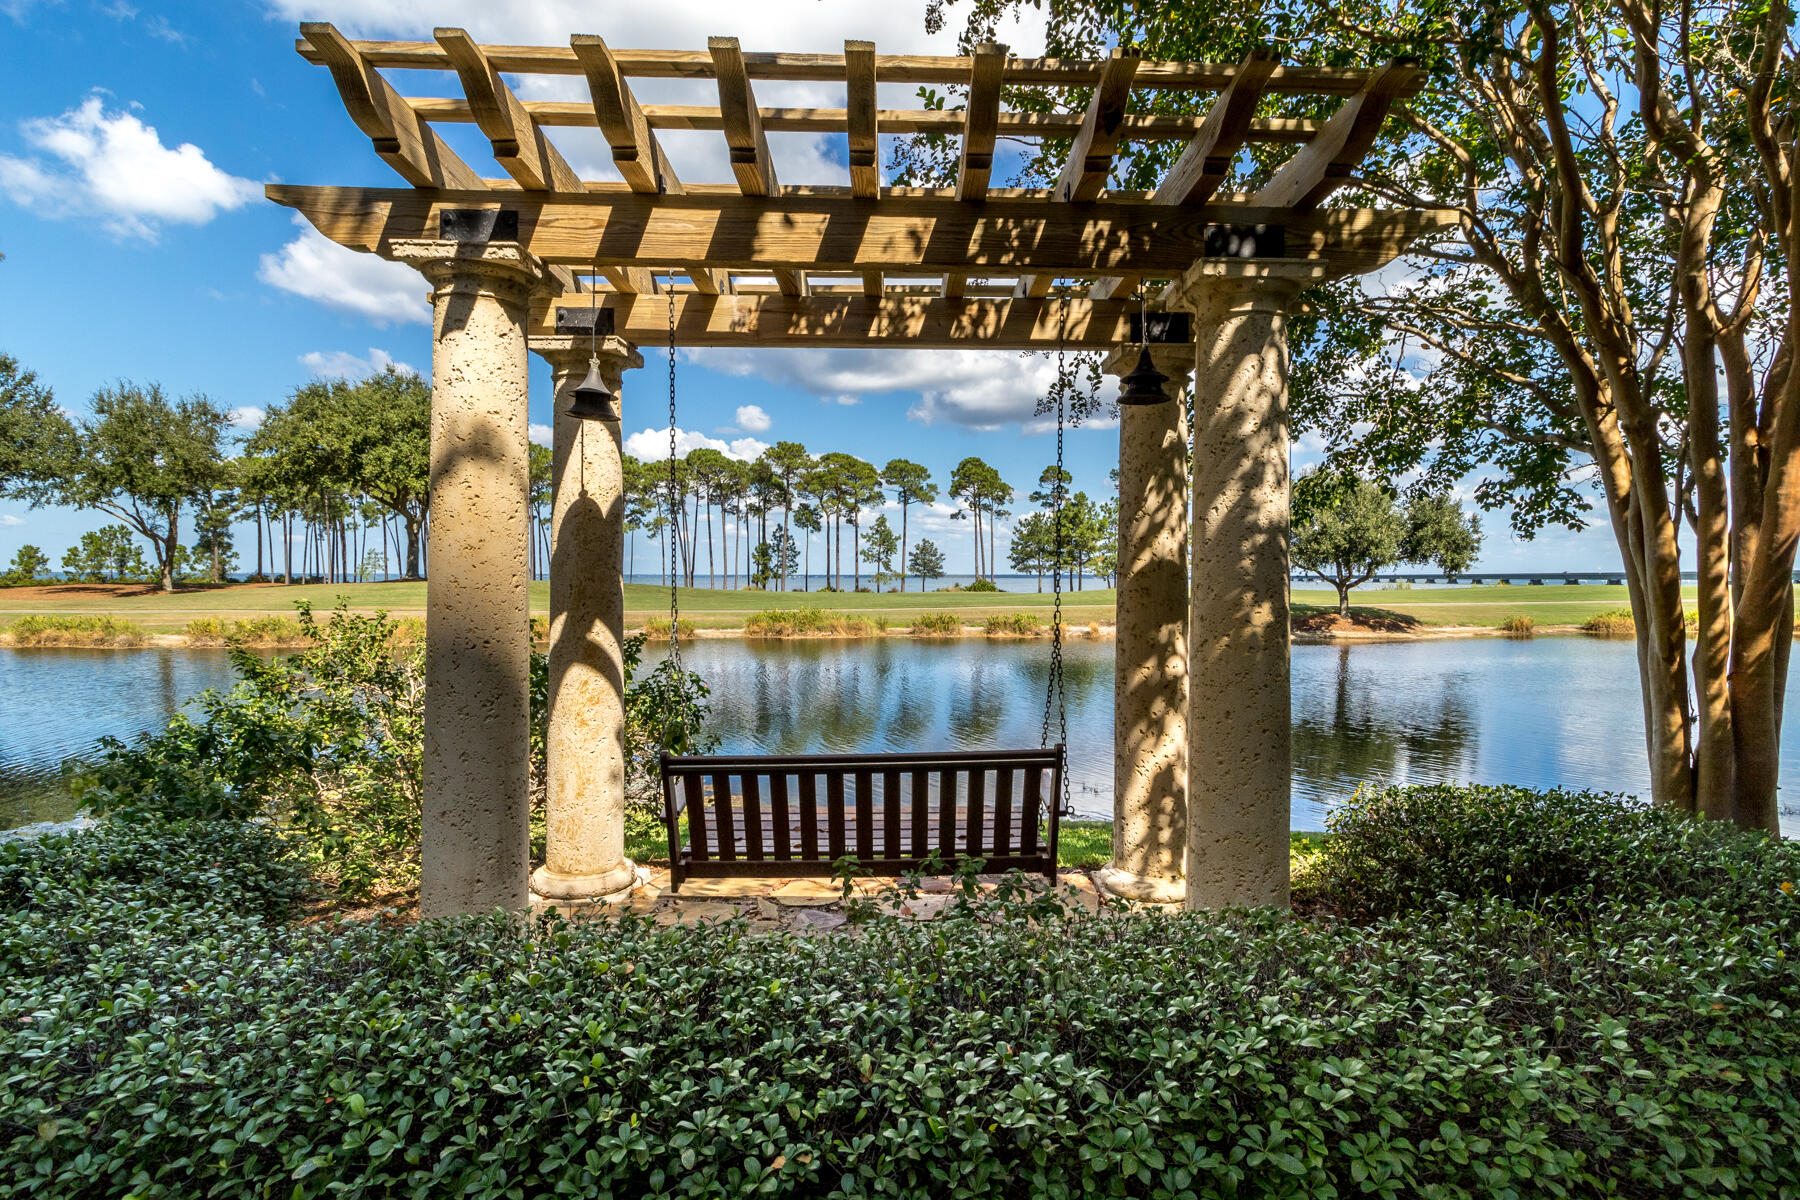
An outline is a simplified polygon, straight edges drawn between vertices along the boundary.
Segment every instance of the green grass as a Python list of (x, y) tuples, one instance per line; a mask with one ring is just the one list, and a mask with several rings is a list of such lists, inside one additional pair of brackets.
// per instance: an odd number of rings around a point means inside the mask
[[(82, 586), (0, 591), (0, 622), (25, 615), (60, 614), (114, 615), (136, 621), (148, 632), (181, 632), (198, 617), (245, 619), (272, 614), (291, 617), (295, 600), (308, 599), (319, 609), (328, 609), (342, 597), (356, 611), (385, 609), (399, 617), (424, 615), (426, 584), (416, 581), (365, 584), (259, 585), (188, 589), (168, 596), (148, 590), (113, 597)], [(1537, 627), (1578, 627), (1591, 617), (1629, 604), (1625, 587), (1586, 585), (1507, 585), (1391, 590), (1364, 588), (1353, 593), (1357, 611), (1392, 615), (1428, 626), (1501, 626), (1509, 617), (1530, 616)], [(887, 618), (896, 626), (929, 614), (952, 612), (979, 626), (991, 615), (1034, 611), (1046, 619), (1053, 597), (1048, 591), (859, 593), (777, 592), (680, 589), (682, 616), (700, 628), (741, 628), (749, 615), (777, 607), (785, 611), (819, 609)], [(1115, 593), (1108, 588), (1064, 594), (1065, 619), (1073, 625), (1112, 621)], [(668, 591), (654, 585), (626, 584), (626, 620), (633, 628), (668, 612)], [(1323, 589), (1296, 587), (1291, 595), (1296, 616), (1335, 609), (1335, 595)], [(548, 612), (548, 583), (537, 581), (529, 588), (534, 613)]]

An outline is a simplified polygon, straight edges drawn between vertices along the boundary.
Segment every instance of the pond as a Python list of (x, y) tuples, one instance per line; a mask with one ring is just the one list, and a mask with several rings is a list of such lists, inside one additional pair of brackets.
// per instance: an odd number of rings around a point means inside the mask
[[(1294, 647), (1294, 829), (1320, 829), (1329, 804), (1366, 782), (1476, 781), (1642, 793), (1647, 787), (1633, 644), (1583, 638), (1477, 639)], [(701, 641), (684, 647), (684, 660), (708, 681), (722, 750), (784, 752), (1037, 746), (1050, 656), (1044, 642), (927, 642), (894, 638), (868, 641)], [(0, 828), (72, 815), (57, 782), (60, 760), (88, 749), (101, 734), (129, 737), (162, 724), (195, 691), (231, 682), (230, 662), (223, 651), (193, 650), (0, 650)], [(1085, 814), (1110, 814), (1112, 643), (1080, 641), (1067, 647), (1069, 747), (1074, 805)], [(1784, 738), (1783, 778), (1800, 781), (1800, 703), (1789, 703)], [(1784, 802), (1783, 832), (1800, 837), (1800, 807)]]

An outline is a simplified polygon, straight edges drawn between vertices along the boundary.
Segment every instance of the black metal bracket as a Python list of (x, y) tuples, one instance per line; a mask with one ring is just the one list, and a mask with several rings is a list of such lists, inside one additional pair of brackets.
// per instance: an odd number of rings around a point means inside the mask
[(1204, 230), (1204, 256), (1210, 258), (1285, 258), (1285, 227), (1270, 225), (1210, 225)]
[(610, 308), (580, 307), (559, 307), (555, 308), (555, 330), (558, 335), (593, 337), (605, 337), (614, 335), (616, 313)]
[[(1142, 314), (1130, 313), (1130, 341), (1135, 344), (1189, 344), (1193, 341), (1190, 314), (1179, 311), (1149, 311)], [(1145, 336), (1144, 324), (1148, 324), (1148, 337)]]
[(498, 241), (519, 241), (519, 211), (510, 209), (445, 209), (439, 215), (439, 238), (446, 241), (480, 244)]

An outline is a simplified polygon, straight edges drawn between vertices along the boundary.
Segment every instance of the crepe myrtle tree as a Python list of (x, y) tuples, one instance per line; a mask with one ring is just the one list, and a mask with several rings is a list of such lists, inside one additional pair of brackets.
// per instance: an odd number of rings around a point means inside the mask
[[(1294, 430), (1322, 434), (1335, 469), (1388, 481), (1411, 476), (1441, 487), (1474, 473), (1483, 507), (1506, 506), (1521, 537), (1547, 526), (1582, 527), (1597, 509), (1614, 533), (1634, 617), (1651, 791), (1659, 805), (1776, 832), (1782, 713), (1794, 626), (1793, 572), (1800, 535), (1800, 331), (1791, 300), (1800, 284), (1800, 107), (1792, 0), (1615, 0), (1607, 4), (1488, 0), (1274, 0), (1253, 10), (1220, 0), (1155, 5), (1096, 0), (924, 0), (928, 28), (957, 17), (964, 52), (1028, 6), (1044, 25), (1044, 54), (1090, 59), (1127, 44), (1149, 59), (1239, 62), (1253, 50), (1278, 47), (1285, 62), (1345, 66), (1415, 56), (1426, 86), (1397, 108), (1353, 176), (1328, 204), (1449, 207), (1462, 218), (1442, 239), (1415, 244), (1390, 273), (1408, 284), (1366, 289), (1354, 278), (1309, 289), (1291, 327)], [(954, 175), (957, 139), (931, 133), (898, 142), (891, 174), (895, 185), (935, 185)], [(1184, 143), (1145, 142), (1115, 172), (1121, 188), (1154, 188)], [(1287, 150), (1263, 143), (1238, 156), (1221, 192), (1256, 190)], [(1038, 184), (1057, 178), (1069, 139), (1046, 139), (1010, 182)], [(1132, 111), (1174, 113), (1180, 97), (1138, 89)], [(1084, 93), (1056, 99), (1009, 95), (1021, 108), (1082, 107)], [(1694, 570), (1696, 597), (1683, 606), (1683, 567)]]
[(1448, 494), (1421, 494), (1400, 505), (1390, 493), (1370, 481), (1356, 480), (1340, 484), (1318, 473), (1302, 477), (1296, 484), (1290, 552), (1293, 566), (1337, 589), (1339, 616), (1349, 616), (1351, 589), (1371, 581), (1381, 570), (1402, 563), (1432, 563), (1450, 575), (1467, 570), (1480, 550), (1481, 538), (1478, 516), (1465, 514)]

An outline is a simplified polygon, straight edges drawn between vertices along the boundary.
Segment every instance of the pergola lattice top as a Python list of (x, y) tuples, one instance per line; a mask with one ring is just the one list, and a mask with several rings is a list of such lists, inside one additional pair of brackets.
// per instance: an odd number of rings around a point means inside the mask
[[(532, 333), (570, 329), (603, 279), (602, 303), (617, 332), (635, 341), (662, 340), (672, 304), (683, 345), (870, 345), (1111, 346), (1130, 339), (1131, 295), (1145, 279), (1171, 279), (1203, 260), (1224, 274), (1257, 274), (1275, 261), (1321, 278), (1379, 269), (1417, 237), (1455, 225), (1449, 211), (1321, 208), (1367, 153), (1392, 105), (1422, 86), (1420, 71), (1404, 62), (1363, 70), (1283, 65), (1259, 53), (1236, 65), (1149, 61), (1122, 50), (1101, 61), (1013, 58), (1000, 46), (980, 46), (972, 56), (877, 55), (872, 42), (846, 42), (844, 54), (744, 53), (735, 38), (712, 38), (706, 51), (612, 50), (598, 37), (577, 34), (566, 47), (479, 45), (462, 29), (438, 29), (435, 42), (351, 41), (329, 24), (303, 24), (297, 50), (330, 70), (349, 114), (411, 190), (268, 186), (268, 197), (297, 209), (334, 242), (379, 254), (400, 238), (514, 239), (551, 266), (565, 290), (534, 305)], [(962, 139), (955, 188), (884, 188), (879, 184), (878, 135), (945, 132)], [(765, 134), (776, 130), (847, 136), (848, 182), (838, 187), (781, 183)], [(1001, 189), (988, 186), (998, 137), (1073, 138), (1061, 178), (1049, 189)], [(720, 130), (729, 145), (733, 184), (684, 184), (658, 141), (658, 130)], [(1131, 143), (1166, 139), (1187, 145), (1152, 193), (1108, 190), (1113, 158)], [(582, 180), (548, 133), (556, 127), (599, 127), (624, 182)], [(842, 82), (845, 108), (760, 108), (753, 80)], [(876, 82), (966, 85), (965, 110), (879, 110)], [(1220, 193), (1247, 142), (1291, 143), (1296, 149), (1253, 195)], [(1009, 86), (1093, 89), (1084, 114), (1001, 111), (1001, 89)], [(718, 107), (639, 104), (631, 78), (714, 79)], [(1216, 93), (1203, 115), (1145, 115), (1125, 111), (1135, 87)], [(504, 75), (585, 76), (591, 102), (521, 100)], [(461, 122), (478, 126), (506, 178), (486, 178), (454, 151), (434, 125)], [(463, 97), (403, 97), (384, 70), (454, 71)], [(1343, 96), (1324, 121), (1256, 115), (1266, 95)]]

